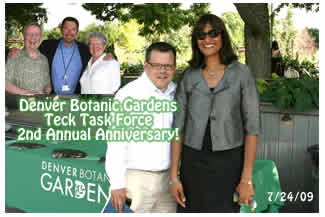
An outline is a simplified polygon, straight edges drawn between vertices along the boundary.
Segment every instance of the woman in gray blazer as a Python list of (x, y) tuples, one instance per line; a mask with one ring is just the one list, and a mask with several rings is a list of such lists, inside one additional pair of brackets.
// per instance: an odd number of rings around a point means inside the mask
[[(178, 110), (174, 115), (173, 127), (181, 130), (181, 141), (172, 141), (170, 180), (171, 193), (175, 200), (179, 203), (178, 212), (239, 212), (239, 204), (233, 202), (233, 193), (238, 191), (240, 201), (247, 205), (254, 195), (254, 190), (252, 182), (252, 175), (258, 141), (259, 125), (259, 106), (258, 95), (255, 80), (247, 66), (238, 62), (232, 48), (230, 39), (223, 22), (218, 16), (207, 14), (202, 16), (196, 24), (192, 33), (192, 47), (193, 55), (190, 61), (190, 67), (184, 72), (184, 76), (178, 86), (175, 98), (178, 102)], [(178, 170), (181, 157), (181, 163), (180, 172)], [(180, 180), (177, 178), (180, 173)]]

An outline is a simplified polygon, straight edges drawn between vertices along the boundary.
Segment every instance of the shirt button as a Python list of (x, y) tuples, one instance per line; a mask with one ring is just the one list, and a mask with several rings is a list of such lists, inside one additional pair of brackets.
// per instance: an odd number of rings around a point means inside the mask
[(216, 140), (216, 136), (212, 136), (212, 140)]
[(210, 120), (216, 120), (216, 117), (214, 116), (210, 116)]

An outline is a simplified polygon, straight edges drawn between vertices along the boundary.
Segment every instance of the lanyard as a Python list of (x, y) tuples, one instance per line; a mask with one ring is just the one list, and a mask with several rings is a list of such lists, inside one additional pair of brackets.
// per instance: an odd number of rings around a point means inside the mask
[(73, 57), (73, 54), (74, 56), (76, 46), (74, 42), (74, 44), (73, 46), (74, 46), (72, 55), (71, 56), (67, 66), (66, 66), (64, 58), (62, 46), (63, 46), (62, 43), (60, 47), (62, 58), (64, 69), (64, 84), (68, 83), (67, 82), (66, 80), (67, 78), (66, 73), (67, 75), (67, 69), (68, 69)]

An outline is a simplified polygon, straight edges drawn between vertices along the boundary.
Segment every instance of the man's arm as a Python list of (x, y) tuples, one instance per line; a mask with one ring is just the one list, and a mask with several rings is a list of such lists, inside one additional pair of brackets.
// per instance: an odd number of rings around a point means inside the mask
[(40, 91), (31, 91), (19, 88), (15, 86), (15, 85), (8, 81), (6, 81), (5, 88), (5, 90), (9, 93), (14, 94), (25, 95), (38, 94), (42, 94), (42, 92)]
[(50, 81), (44, 88), (43, 91), (45, 94), (50, 94), (52, 91), (52, 86)]
[[(111, 186), (110, 187), (112, 205), (121, 213), (123, 209), (123, 205), (126, 200), (126, 175), (127, 165), (126, 161), (127, 151), (127, 146), (128, 146), (127, 142), (108, 142), (107, 144), (106, 161), (105, 165), (106, 171), (109, 177)], [(114, 100), (118, 100), (122, 101), (124, 97), (119, 91), (116, 95)], [(115, 115), (112, 111), (109, 115)]]
[(17, 63), (17, 59), (8, 59), (5, 68), (5, 81), (6, 81), (5, 85), (5, 89), (8, 93), (15, 94), (23, 95), (38, 94), (38, 92), (35, 92), (19, 88), (15, 85), (14, 84), (17, 77), (17, 67), (16, 69)]
[(47, 73), (49, 75), (48, 80), (48, 84), (44, 86), (43, 91), (46, 94), (50, 94), (52, 91), (51, 78), (49, 66), (48, 59), (45, 55), (45, 64), (44, 69), (46, 74)]

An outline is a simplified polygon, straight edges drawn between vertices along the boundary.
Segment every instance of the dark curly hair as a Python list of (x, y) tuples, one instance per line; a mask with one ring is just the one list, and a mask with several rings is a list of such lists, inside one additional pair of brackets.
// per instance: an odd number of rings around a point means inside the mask
[(222, 41), (222, 47), (219, 52), (221, 61), (221, 63), (227, 65), (231, 63), (232, 61), (237, 60), (237, 57), (234, 52), (232, 47), (230, 38), (225, 26), (223, 20), (221, 19), (217, 16), (213, 14), (206, 14), (200, 17), (200, 18), (194, 27), (192, 33), (192, 39), (191, 37), (192, 45), (192, 58), (189, 62), (190, 66), (194, 68), (198, 68), (204, 64), (204, 56), (201, 52), (198, 45), (197, 40), (197, 33), (203, 31), (203, 29), (206, 24), (210, 24), (213, 28), (221, 31)]

